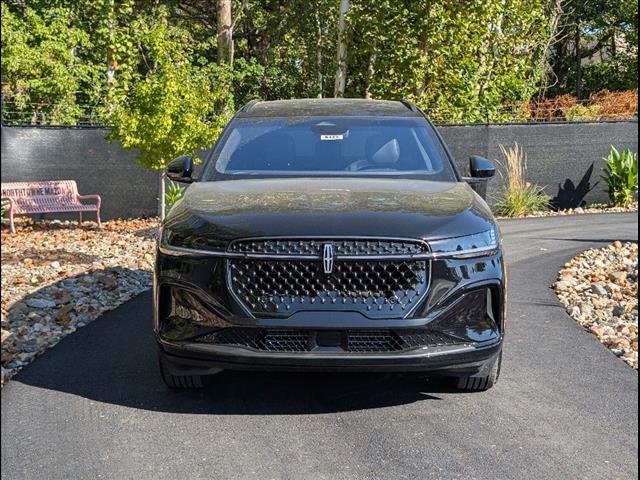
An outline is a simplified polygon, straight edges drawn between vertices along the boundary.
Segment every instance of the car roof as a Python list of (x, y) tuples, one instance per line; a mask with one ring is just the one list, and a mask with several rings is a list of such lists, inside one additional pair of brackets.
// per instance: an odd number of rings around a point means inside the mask
[(359, 99), (332, 98), (328, 99), (302, 99), (267, 101), (253, 101), (242, 108), (238, 114), (239, 117), (279, 117), (302, 116), (385, 116), (402, 117), (422, 117), (420, 111), (410, 103), (401, 101)]

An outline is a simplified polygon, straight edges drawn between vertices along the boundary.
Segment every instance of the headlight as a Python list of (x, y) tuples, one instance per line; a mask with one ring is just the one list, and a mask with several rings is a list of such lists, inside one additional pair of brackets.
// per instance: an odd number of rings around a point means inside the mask
[(486, 231), (476, 234), (432, 241), (429, 242), (433, 256), (436, 258), (471, 258), (481, 256), (490, 255), (496, 253), (500, 246), (499, 235), (496, 228), (494, 227)]
[(190, 232), (182, 233), (178, 233), (166, 228), (161, 228), (158, 233), (158, 245), (161, 252), (165, 254), (177, 256), (223, 255), (226, 250), (226, 243), (222, 241), (210, 238), (205, 235), (200, 235)]

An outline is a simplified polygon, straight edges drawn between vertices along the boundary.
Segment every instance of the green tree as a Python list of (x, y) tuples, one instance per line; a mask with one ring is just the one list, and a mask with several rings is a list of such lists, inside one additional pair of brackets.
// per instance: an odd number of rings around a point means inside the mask
[[(75, 124), (79, 122), (99, 123), (108, 112), (109, 108), (125, 95), (136, 73), (138, 52), (136, 32), (131, 28), (135, 20), (146, 7), (143, 3), (130, 0), (31, 0), (27, 2), (2, 2), (3, 101), (11, 105), (27, 93), (30, 97), (24, 116), (34, 112), (41, 103), (46, 106), (36, 111), (42, 123)], [(60, 95), (60, 90), (65, 89), (74, 95)], [(14, 87), (13, 77), (22, 83), (19, 87)], [(50, 99), (49, 103), (39, 101), (40, 98)], [(25, 88), (25, 82), (31, 83)]]
[[(201, 76), (212, 82), (209, 91), (216, 92), (222, 84), (238, 106), (255, 97), (270, 99), (333, 96), (336, 72), (346, 72), (345, 96), (413, 100), (437, 121), (466, 122), (508, 120), (514, 117), (505, 108), (530, 100), (535, 94), (571, 91), (580, 84), (583, 96), (599, 88), (622, 89), (637, 84), (637, 4), (629, 0), (442, 0), (237, 0), (27, 0), (20, 2), (3, 1), (2, 53), (3, 99), (34, 122), (76, 123), (93, 112), (102, 119), (113, 118), (114, 111), (131, 104), (141, 81), (171, 82), (161, 64), (180, 64), (195, 84)], [(169, 60), (149, 50), (149, 25), (157, 25), (162, 17), (169, 35), (184, 35), (188, 44), (178, 43), (179, 56)], [(349, 5), (340, 45), (347, 58), (338, 71), (340, 3)], [(579, 32), (580, 56), (586, 64), (577, 72), (574, 32)], [(556, 40), (551, 51), (552, 76), (547, 78), (549, 45)], [(601, 54), (604, 61), (586, 63)], [(560, 9), (560, 33), (555, 34)]]
[(362, 0), (353, 3), (350, 18), (353, 33), (351, 41), (354, 47), (350, 50), (348, 92), (352, 97), (370, 95), (381, 98), (408, 98), (427, 110), (435, 120), (459, 121), (500, 120), (503, 106), (528, 100), (543, 79), (545, 53), (553, 29), (552, 16), (547, 2), (542, 0), (471, 0), (467, 2), (419, 0), (410, 1), (380, 0)]
[[(296, 0), (278, 1), (254, 0), (243, 2), (244, 9), (236, 9), (234, 36), (236, 62), (233, 69), (237, 76), (241, 76), (245, 66), (260, 66), (259, 76), (255, 68), (251, 77), (254, 95), (266, 100), (273, 99), (333, 96), (336, 67), (336, 44), (337, 40), (338, 4), (335, 0)], [(238, 63), (238, 59), (244, 59), (246, 63)], [(247, 89), (242, 87), (242, 93)], [(242, 100), (247, 98), (244, 94)]]
[(91, 49), (93, 45), (87, 32), (73, 25), (73, 13), (68, 9), (61, 7), (49, 8), (41, 14), (28, 7), (14, 11), (2, 2), (2, 54), (1, 59), (3, 114), (5, 121), (32, 124), (58, 125), (76, 124), (84, 113), (76, 100), (81, 90), (87, 86), (94, 72), (93, 66), (81, 60), (82, 53)]
[(558, 29), (557, 40), (551, 50), (550, 62), (552, 70), (548, 95), (571, 93), (580, 98), (586, 98), (589, 94), (605, 89), (617, 91), (637, 88), (638, 20), (638, 4), (636, 0), (565, 0), (562, 4), (563, 13)]
[[(194, 58), (191, 36), (186, 31), (169, 24), (166, 12), (161, 11), (153, 16), (143, 16), (136, 21), (134, 27), (138, 33), (140, 45), (140, 70), (145, 71), (135, 81), (135, 85), (110, 113), (108, 119), (112, 127), (108, 139), (120, 141), (124, 148), (139, 151), (138, 161), (144, 168), (158, 170), (165, 168), (169, 161), (180, 155), (189, 154), (197, 158), (197, 151), (212, 145), (231, 113), (233, 104), (229, 83), (230, 76), (226, 67), (211, 63), (202, 58)], [(164, 192), (161, 188), (161, 213), (164, 205)]]

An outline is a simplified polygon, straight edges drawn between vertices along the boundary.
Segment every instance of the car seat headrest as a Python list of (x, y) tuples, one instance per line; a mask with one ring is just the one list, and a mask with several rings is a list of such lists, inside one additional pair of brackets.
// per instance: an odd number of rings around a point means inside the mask
[(367, 160), (375, 165), (388, 166), (396, 164), (400, 157), (400, 148), (398, 140), (395, 138), (390, 138), (386, 136), (379, 135), (367, 139), (366, 146), (366, 150)]

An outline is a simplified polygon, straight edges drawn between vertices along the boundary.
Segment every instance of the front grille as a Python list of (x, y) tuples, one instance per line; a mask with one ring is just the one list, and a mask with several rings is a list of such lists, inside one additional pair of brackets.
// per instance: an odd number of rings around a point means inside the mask
[(301, 239), (286, 240), (280, 239), (271, 239), (267, 240), (243, 240), (232, 243), (229, 247), (229, 251), (235, 253), (282, 255), (320, 255), (323, 247), (327, 243), (331, 243), (335, 250), (336, 255), (364, 256), (383, 255), (413, 255), (427, 253), (427, 246), (420, 242), (397, 240), (382, 240), (348, 239), (343, 240)]
[(309, 261), (250, 260), (230, 260), (232, 290), (253, 314), (277, 313), (289, 315), (302, 310), (358, 310), (371, 316), (402, 317), (406, 315), (427, 290), (427, 265), (425, 261), (337, 261), (332, 274), (324, 274), (321, 263)]
[[(315, 240), (270, 241), (245, 241), (232, 244), (231, 250), (238, 253), (258, 253), (274, 255), (268, 259), (232, 259), (228, 260), (230, 287), (238, 299), (251, 314), (258, 316), (289, 316), (300, 311), (358, 311), (370, 318), (405, 318), (426, 294), (429, 281), (429, 261), (416, 259), (393, 259), (394, 255), (410, 255), (424, 252), (425, 247), (422, 243), (405, 241)], [(335, 258), (332, 273), (325, 273), (320, 253), (328, 242), (334, 247)], [(295, 259), (281, 259), (278, 255), (308, 256), (313, 255), (317, 260), (307, 258)], [(341, 256), (351, 256), (341, 261)]]
[[(338, 333), (339, 342), (331, 352), (342, 351), (352, 353), (376, 353), (409, 351), (418, 348), (460, 344), (466, 343), (462, 340), (439, 332), (426, 330), (373, 330), (371, 331), (343, 331)], [(248, 328), (240, 328), (232, 327), (202, 336), (195, 340), (201, 343), (220, 345), (238, 346), (260, 351), (277, 352), (307, 352), (319, 349), (317, 338), (322, 331)]]

